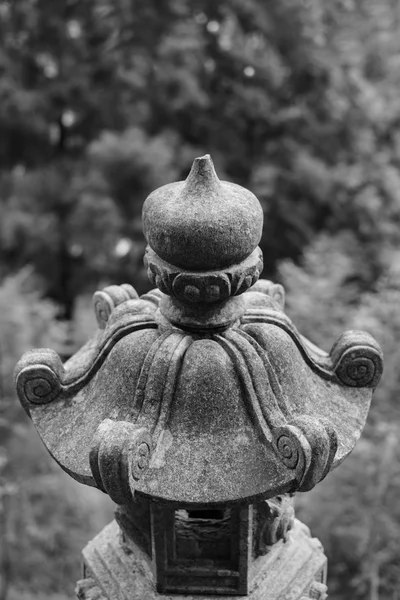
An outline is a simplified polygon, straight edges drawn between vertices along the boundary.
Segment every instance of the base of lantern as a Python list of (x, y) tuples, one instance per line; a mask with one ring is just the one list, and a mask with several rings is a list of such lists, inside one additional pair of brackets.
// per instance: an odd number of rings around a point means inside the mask
[[(83, 579), (77, 583), (76, 594), (80, 600), (206, 600), (207, 596), (188, 594), (161, 594), (156, 591), (155, 576), (152, 562), (145, 552), (131, 542), (125, 544), (120, 528), (114, 520), (100, 532), (83, 550), (84, 568)], [(281, 540), (271, 547), (268, 553), (253, 560), (249, 569), (249, 593), (241, 598), (251, 600), (326, 600), (326, 574), (327, 560), (320, 543), (316, 538), (312, 538), (307, 527), (296, 519), (295, 524), (286, 541)], [(224, 600), (237, 600), (238, 596), (223, 595)], [(210, 598), (217, 598), (214, 593)]]

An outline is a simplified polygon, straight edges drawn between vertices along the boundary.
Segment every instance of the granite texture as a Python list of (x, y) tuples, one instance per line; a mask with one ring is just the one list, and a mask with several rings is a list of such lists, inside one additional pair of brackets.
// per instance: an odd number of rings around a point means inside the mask
[[(244, 504), (204, 506), (193, 510), (189, 505), (181, 505), (176, 509), (156, 503), (137, 493), (134, 501), (124, 506), (119, 506), (116, 511), (116, 520), (121, 529), (122, 542), (127, 551), (134, 552), (137, 547), (154, 561), (157, 574), (156, 583), (157, 591), (162, 593), (187, 591), (205, 593), (224, 589), (224, 594), (235, 593), (247, 594), (249, 590), (249, 566), (260, 557), (269, 553), (274, 545), (281, 540), (287, 541), (295, 522), (292, 495), (283, 495), (251, 505)], [(199, 572), (199, 567), (207, 564), (206, 579)], [(219, 585), (212, 586), (213, 580)]]
[[(34, 351), (24, 356), (17, 368), (17, 386), (19, 394), (47, 448), (58, 463), (78, 481), (104, 489), (119, 503), (129, 499), (135, 490), (171, 502), (215, 503), (248, 500), (310, 489), (351, 452), (363, 429), (373, 390), (378, 383), (382, 367), (381, 351), (371, 336), (362, 332), (348, 332), (340, 337), (329, 354), (316, 348), (301, 336), (276, 300), (264, 292), (268, 284), (261, 282), (240, 296), (230, 298), (228, 302), (238, 303), (233, 323), (227, 327), (223, 307), (218, 306), (213, 329), (195, 329), (196, 315), (188, 311), (191, 330), (179, 328), (168, 320), (170, 297), (158, 291), (152, 292), (152, 299), (129, 299), (114, 307), (102, 332), (79, 353), (79, 361), (73, 359), (63, 366), (54, 352), (46, 350)], [(93, 458), (101, 445), (103, 480)], [(117, 437), (107, 457), (107, 442), (100, 441), (103, 435)], [(140, 431), (146, 437), (147, 449), (139, 449)], [(145, 465), (141, 469), (132, 461), (133, 457)], [(126, 431), (125, 438), (111, 431)], [(167, 304), (166, 317), (162, 313), (164, 300)], [(104, 475), (109, 468), (115, 475)], [(141, 477), (133, 475), (139, 469)]]
[(286, 494), (258, 503), (254, 506), (253, 529), (253, 546), (252, 551), (255, 558), (266, 554), (272, 546), (282, 539), (286, 541), (291, 530), (294, 524), (294, 504), (292, 495)]
[(107, 597), (103, 594), (101, 590), (97, 585), (95, 581), (91, 577), (87, 577), (78, 581), (75, 590), (76, 595), (79, 600), (107, 600)]
[(168, 184), (154, 191), (146, 200), (143, 207), (142, 219), (144, 232), (149, 245), (164, 261), (185, 269), (202, 270), (219, 269), (240, 263), (254, 251), (261, 238), (263, 219), (263, 211), (256, 197), (249, 191), (235, 184), (218, 180), (210, 155), (195, 159), (188, 177), (185, 181)]
[[(308, 599), (324, 600), (326, 588), (326, 558), (318, 540), (311, 537), (307, 528), (296, 519), (286, 541), (281, 540), (272, 547), (270, 552), (253, 561), (248, 571), (248, 592), (240, 597), (250, 600), (299, 600)], [(204, 600), (204, 594), (183, 593), (167, 593), (160, 595), (156, 589), (156, 579), (151, 560), (141, 549), (133, 544), (128, 546), (121, 542), (120, 531), (115, 521), (109, 525), (88, 544), (83, 551), (87, 575), (87, 583), (80, 582), (79, 589), (83, 590), (86, 585), (90, 592), (94, 583), (107, 600), (155, 600), (161, 598), (165, 600)], [(222, 596), (227, 600), (237, 598), (238, 594)], [(81, 600), (89, 600), (91, 595), (83, 596)], [(218, 594), (211, 594), (208, 598), (217, 598)]]
[(328, 354), (304, 338), (284, 312), (284, 287), (259, 278), (262, 268), (262, 254), (257, 245), (261, 237), (263, 213), (255, 196), (239, 186), (219, 181), (209, 155), (196, 159), (186, 181), (164, 186), (149, 196), (143, 207), (143, 222), (148, 245), (144, 262), (155, 289), (139, 298), (132, 285), (110, 286), (94, 294), (93, 304), (99, 327), (95, 336), (64, 365), (54, 351), (39, 348), (24, 355), (14, 370), (18, 395), (50, 454), (65, 471), (81, 483), (98, 487), (118, 504), (117, 518), (122, 534), (114, 522), (83, 550), (87, 572), (76, 590), (81, 599), (140, 600), (159, 597), (156, 588), (168, 599), (170, 591), (185, 591), (185, 598), (198, 598), (193, 592), (241, 595), (254, 600), (324, 600), (326, 560), (321, 547), (294, 518), (290, 494), (311, 489), (350, 454), (363, 430), (372, 395), (382, 373), (383, 358), (378, 343), (365, 331), (343, 332)]

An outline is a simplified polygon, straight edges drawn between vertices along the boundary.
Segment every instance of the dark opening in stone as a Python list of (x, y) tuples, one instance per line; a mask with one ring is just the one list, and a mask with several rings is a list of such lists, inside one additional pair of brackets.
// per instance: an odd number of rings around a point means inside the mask
[(157, 588), (158, 592), (192, 593), (226, 595), (239, 595), (247, 593), (247, 566), (250, 530), (249, 525), (249, 507), (224, 507), (211, 509), (204, 507), (193, 509), (185, 507), (176, 510), (153, 505), (153, 530), (157, 571)]
[(174, 554), (175, 560), (186, 563), (188, 561), (195, 561), (199, 565), (219, 566), (226, 568), (237, 568), (237, 554), (232, 558), (232, 527), (231, 510), (179, 510), (175, 511), (174, 528), (174, 539), (175, 543)]
[(189, 510), (188, 512), (187, 510), (188, 516), (188, 518), (193, 519), (215, 519), (213, 520), (223, 519), (224, 515), (224, 511), (222, 510)]

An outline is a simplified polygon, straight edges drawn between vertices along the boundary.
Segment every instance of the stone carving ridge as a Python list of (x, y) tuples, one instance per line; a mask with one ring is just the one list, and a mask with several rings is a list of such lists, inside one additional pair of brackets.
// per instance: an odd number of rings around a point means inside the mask
[(151, 314), (141, 314), (123, 315), (122, 313), (121, 318), (105, 329), (103, 334), (98, 341), (84, 357), (84, 366), (80, 365), (79, 369), (73, 369), (64, 368), (59, 357), (55, 351), (46, 349), (34, 350), (25, 354), (16, 366), (14, 376), (19, 397), (25, 409), (29, 413), (30, 404), (46, 404), (62, 398), (69, 398), (76, 394), (90, 381), (100, 368), (117, 342), (125, 336), (137, 330), (149, 328), (156, 328), (157, 324)]
[(350, 387), (365, 387), (374, 389), (379, 382), (383, 369), (383, 357), (381, 349), (372, 337), (368, 333), (361, 331), (352, 331), (346, 332), (340, 336), (333, 346), (329, 355), (311, 345), (297, 330), (285, 314), (271, 309), (263, 309), (249, 309), (241, 320), (242, 324), (253, 323), (268, 323), (281, 328), (291, 337), (301, 353), (304, 359), (314, 372), (324, 379), (340, 383)]
[(214, 337), (225, 349), (230, 357), (241, 382), (243, 393), (246, 399), (246, 406), (252, 419), (266, 440), (271, 439), (275, 452), (284, 465), (296, 473), (296, 486), (299, 491), (309, 490), (325, 477), (331, 466), (337, 450), (337, 436), (330, 424), (312, 417), (292, 417), (288, 402), (283, 394), (267, 356), (260, 346), (249, 334), (235, 328)]
[(192, 342), (191, 336), (176, 332), (169, 331), (164, 334), (153, 343), (149, 350), (141, 370), (133, 403), (136, 424), (146, 423), (149, 427), (153, 438), (154, 447), (160, 435), (167, 426), (179, 374), (186, 351)]

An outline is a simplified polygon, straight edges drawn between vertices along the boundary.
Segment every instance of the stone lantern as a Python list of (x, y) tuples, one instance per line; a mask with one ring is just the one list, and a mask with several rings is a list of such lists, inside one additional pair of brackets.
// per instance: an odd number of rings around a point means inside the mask
[(327, 354), (302, 336), (284, 312), (284, 288), (259, 278), (263, 265), (259, 245), (264, 214), (256, 197), (244, 188), (218, 179), (209, 155), (195, 160), (187, 180), (164, 186), (152, 193), (143, 204), (143, 226), (148, 245), (145, 260), (149, 278), (157, 288), (139, 298), (131, 285), (111, 286), (94, 294), (94, 308), (100, 328), (91, 340), (63, 365), (55, 352), (44, 348), (26, 353), (15, 368), (18, 395), (52, 457), (73, 479), (106, 492), (117, 505), (116, 518), (83, 549), (84, 573), (76, 592), (81, 599), (140, 600), (243, 596), (252, 600), (326, 599), (326, 558), (320, 544), (294, 516), (292, 494), (310, 490), (348, 456), (363, 430), (372, 394), (382, 374), (382, 353), (376, 341), (367, 333), (352, 330), (341, 335)]

